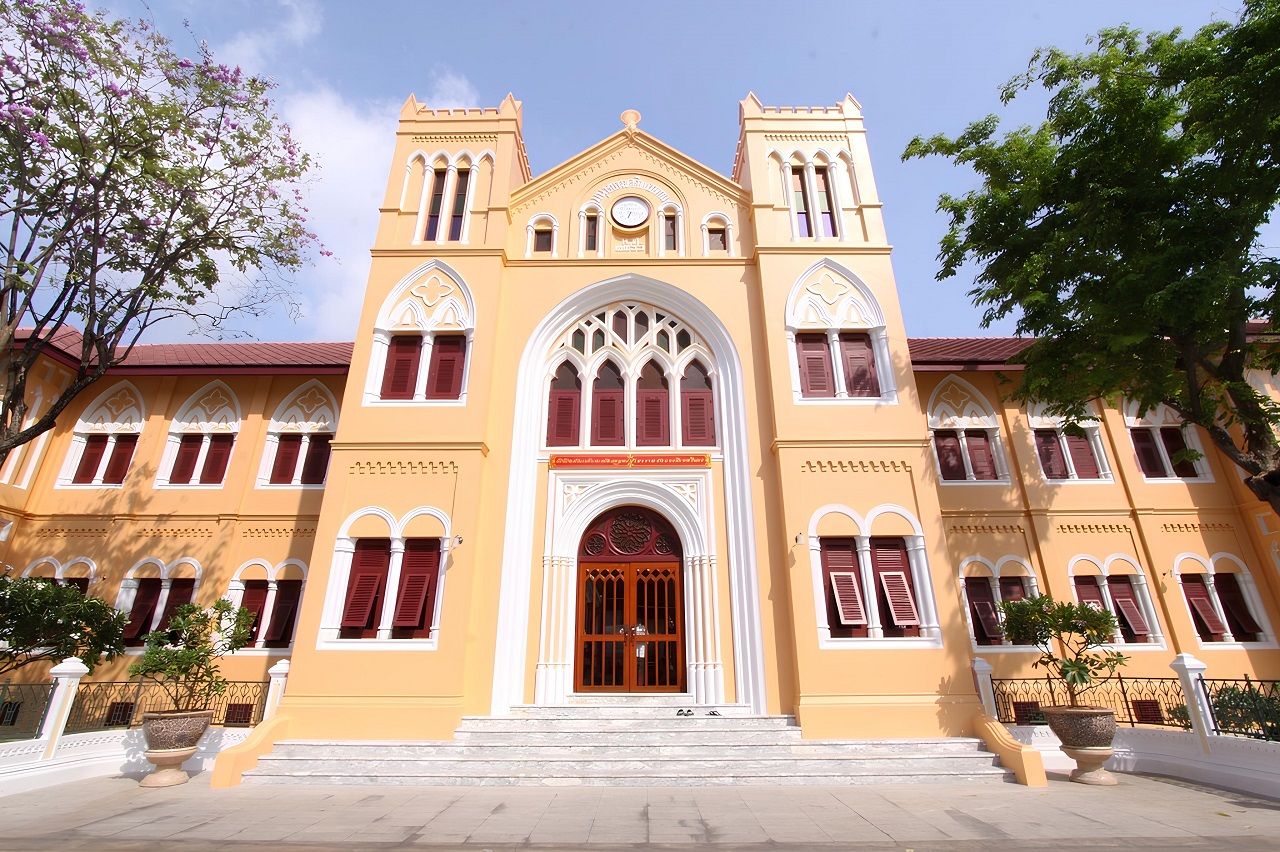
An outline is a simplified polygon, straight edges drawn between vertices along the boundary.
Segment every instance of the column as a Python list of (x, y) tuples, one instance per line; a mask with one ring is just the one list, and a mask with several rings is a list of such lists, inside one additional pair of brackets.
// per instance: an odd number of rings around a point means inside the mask
[(978, 694), (985, 712), (993, 718), (998, 718), (998, 713), (995, 701), (992, 677), (993, 667), (984, 658), (975, 657), (971, 663)]
[(171, 579), (165, 578), (161, 580), (161, 589), (152, 618), (151, 624), (148, 632), (158, 630), (168, 626), (160, 623), (166, 608), (171, 586)]
[(126, 578), (121, 581), (120, 588), (117, 598), (116, 609), (127, 614), (131, 612), (135, 602), (139, 581), (135, 578)]
[(718, 571), (716, 556), (706, 556), (706, 571), (710, 579), (708, 591), (710, 614), (710, 623), (709, 627), (711, 640), (709, 650), (710, 655), (709, 664), (712, 686), (712, 703), (719, 704), (725, 701), (724, 675), (720, 634), (721, 630), (719, 615)]
[(864, 594), (864, 605), (868, 621), (868, 638), (883, 638), (883, 628), (880, 621), (879, 608), (873, 604), (878, 598), (874, 585), (869, 538), (865, 536), (858, 536), (856, 540), (859, 554), (858, 566)]
[(390, 561), (377, 634), (378, 639), (390, 639), (405, 546), (403, 538), (392, 538), (390, 546)]
[(370, 361), (372, 366), (365, 389), (365, 402), (380, 398), (390, 340), (390, 335), (387, 331), (376, 330), (373, 335)]
[(805, 191), (809, 201), (808, 210), (811, 234), (814, 239), (819, 241), (823, 238), (821, 234), (821, 227), (817, 192), (816, 185), (815, 167), (813, 161), (809, 160), (804, 164), (803, 178), (805, 186)]
[(447, 165), (444, 189), (441, 200), (440, 219), (435, 242), (439, 244), (446, 242), (450, 226), (450, 220), (453, 206), (451, 200), (455, 191), (457, 176), (457, 168), (456, 164)]
[(266, 637), (269, 631), (274, 610), (278, 586), (274, 579), (267, 582), (267, 593), (258, 627), (257, 636), (252, 647), (259, 648), (265, 648)]
[(335, 543), (333, 559), (328, 577), (325, 602), (320, 631), (320, 638), (324, 640), (338, 639), (340, 635), (340, 626), (346, 589), (349, 579), (354, 550), (354, 541), (350, 539), (340, 539)]
[(789, 163), (785, 163), (782, 170), (784, 185), (784, 200), (788, 210), (788, 216), (791, 228), (791, 237), (793, 241), (799, 238), (798, 227), (798, 220), (793, 186), (794, 166)]
[(107, 442), (102, 456), (94, 473), (92, 480), (92, 485), (103, 485), (102, 480), (113, 453), (116, 441), (116, 437), (115, 433), (110, 433), (107, 438)]
[(295, 468), (291, 477), (291, 484), (296, 486), (301, 484), (301, 478), (307, 456), (309, 449), (309, 433), (302, 432), (298, 456), (295, 462)]
[(464, 245), (469, 242), (469, 230), (471, 219), (471, 210), (478, 180), (478, 164), (472, 164), (469, 170), (469, 177), (462, 215), (463, 219), (459, 242)]
[(47, 744), (41, 759), (48, 760), (54, 757), (59, 741), (63, 734), (72, 708), (80, 679), (90, 671), (82, 661), (74, 657), (68, 657), (49, 671), (55, 682), (54, 688), (38, 738), (46, 740)]
[(266, 721), (275, 715), (284, 693), (290, 668), (290, 660), (282, 659), (271, 667), (268, 672), (270, 680), (263, 713), (262, 721)]
[[(585, 209), (579, 211), (578, 215), (579, 225), (579, 239), (577, 257), (581, 258), (585, 256), (586, 245), (585, 243), (587, 214)], [(599, 226), (597, 229), (597, 245), (599, 245), (601, 236)]]
[(424, 401), (425, 393), (429, 370), (433, 337), (432, 333), (424, 333), (420, 350), (418, 371), (412, 398), (416, 401)]
[(1159, 621), (1156, 614), (1144, 572), (1140, 572), (1133, 577), (1138, 604), (1150, 628), (1152, 643), (1162, 644), (1164, 640)]
[(928, 570), (923, 536), (909, 536), (906, 540), (909, 565), (911, 569), (917, 593), (922, 636), (939, 637), (940, 633), (930, 574)]
[(688, 689), (695, 704), (710, 704), (708, 685), (705, 678), (707, 673), (706, 660), (707, 637), (706, 632), (708, 618), (704, 617), (706, 602), (705, 598), (703, 557), (688, 556), (684, 558), (683, 575), (686, 580), (685, 616), (687, 623), (686, 635), (689, 646), (685, 655), (688, 665)]
[(540, 705), (552, 703), (550, 697), (554, 649), (558, 646), (559, 638), (553, 620), (556, 614), (558, 589), (556, 573), (557, 569), (557, 558), (547, 555), (543, 559), (543, 575), (539, 655), (535, 670), (535, 704)]
[(1230, 631), (1230, 623), (1227, 619), (1216, 590), (1213, 572), (1207, 572), (1204, 576), (1205, 582), (1209, 592), (1209, 597), (1215, 612), (1224, 628), (1224, 632), (1222, 637), (1222, 641), (1227, 642), (1232, 642), (1236, 640)]
[(1205, 754), (1210, 753), (1209, 736), (1215, 732), (1210, 705), (1201, 687), (1200, 680), (1207, 668), (1206, 664), (1189, 654), (1184, 653), (1176, 656), (1169, 667), (1177, 673), (1186, 702), (1190, 722), (1193, 732), (1197, 734)]
[(826, 330), (833, 373), (833, 381), (836, 399), (848, 399), (847, 382), (844, 371), (843, 360), (839, 337), (839, 330), (832, 328)]
[(201, 440), (201, 445), (189, 484), (199, 484), (205, 466), (207, 455), (211, 445), (210, 434), (203, 434)]

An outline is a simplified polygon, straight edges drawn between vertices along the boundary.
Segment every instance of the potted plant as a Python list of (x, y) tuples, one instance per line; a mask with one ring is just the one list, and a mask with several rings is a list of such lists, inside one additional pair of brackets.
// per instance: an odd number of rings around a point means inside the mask
[(166, 629), (154, 631), (146, 635), (144, 653), (129, 669), (129, 675), (158, 683), (170, 700), (173, 710), (143, 713), (143, 733), (147, 745), (146, 758), (158, 768), (141, 781), (141, 786), (160, 787), (185, 783), (190, 779), (180, 766), (194, 754), (200, 739), (211, 723), (213, 715), (212, 701), (226, 690), (227, 682), (219, 672), (219, 660), (223, 655), (237, 651), (248, 643), (254, 616), (250, 610), (237, 607), (221, 598), (208, 610), (190, 603), (177, 608)]
[(1013, 644), (1035, 646), (1041, 655), (1034, 665), (1063, 682), (1069, 701), (1068, 706), (1050, 706), (1039, 708), (1049, 726), (1062, 742), (1061, 749), (1078, 764), (1070, 779), (1085, 784), (1110, 785), (1117, 781), (1101, 767), (1112, 754), (1111, 744), (1116, 730), (1115, 714), (1111, 708), (1082, 703), (1082, 697), (1108, 680), (1128, 661), (1128, 657), (1109, 647), (1119, 627), (1114, 613), (1083, 603), (1054, 601), (1050, 596), (1038, 596), (1016, 601), (1004, 601), (1000, 605), (1005, 620), (1004, 633)]

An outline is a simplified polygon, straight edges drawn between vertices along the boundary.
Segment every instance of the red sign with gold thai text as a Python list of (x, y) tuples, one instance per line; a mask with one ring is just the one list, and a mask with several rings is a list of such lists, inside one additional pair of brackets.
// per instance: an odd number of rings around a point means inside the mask
[(665, 468), (710, 467), (711, 459), (709, 454), (667, 453), (669, 454), (552, 454), (549, 463), (551, 468), (559, 469)]

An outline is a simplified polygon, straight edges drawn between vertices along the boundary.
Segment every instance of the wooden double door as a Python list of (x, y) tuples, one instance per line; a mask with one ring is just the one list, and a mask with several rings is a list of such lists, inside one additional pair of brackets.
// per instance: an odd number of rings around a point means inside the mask
[(679, 538), (663, 517), (645, 508), (632, 506), (613, 510), (597, 518), (584, 534), (579, 555), (577, 586), (577, 621), (575, 657), (575, 690), (581, 692), (683, 692), (686, 686), (682, 560)]

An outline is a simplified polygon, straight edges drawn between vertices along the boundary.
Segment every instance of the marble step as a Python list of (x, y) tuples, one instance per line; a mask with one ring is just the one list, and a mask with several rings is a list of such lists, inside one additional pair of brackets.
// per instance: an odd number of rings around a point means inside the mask
[(706, 729), (730, 730), (763, 729), (783, 730), (796, 728), (792, 717), (767, 716), (715, 717), (703, 715), (684, 717), (666, 714), (658, 716), (649, 715), (514, 717), (463, 717), (457, 731), (489, 730), (538, 731), (579, 731), (613, 729), (659, 729), (663, 730)]
[(733, 775), (706, 773), (695, 776), (653, 774), (641, 775), (608, 775), (565, 777), (550, 777), (539, 775), (467, 776), (445, 773), (435, 775), (417, 774), (412, 775), (368, 774), (337, 775), (331, 774), (266, 775), (249, 772), (244, 780), (247, 785), (314, 785), (337, 786), (366, 785), (443, 786), (531, 786), (554, 787), (590, 786), (656, 788), (722, 786), (839, 786), (902, 784), (948, 784), (965, 785), (1003, 783), (1016, 783), (1012, 773), (995, 767), (979, 771), (938, 773), (934, 772), (896, 773), (892, 775), (840, 774), (807, 775), (788, 773)]
[(973, 758), (984, 754), (978, 740), (877, 742), (800, 740), (743, 742), (726, 736), (720, 741), (685, 739), (676, 740), (650, 734), (638, 733), (627, 739), (580, 735), (550, 743), (530, 742), (527, 738), (477, 742), (469, 737), (453, 741), (396, 742), (323, 742), (285, 741), (278, 744), (271, 755), (282, 757), (311, 757), (322, 755), (330, 759), (382, 760), (487, 755), (502, 759), (554, 759), (571, 756), (622, 756), (635, 755), (713, 759), (732, 756), (802, 757), (806, 756), (905, 757), (950, 757)]
[[(513, 707), (507, 715), (496, 717), (486, 716), (464, 717), (469, 718), (503, 718), (529, 720), (568, 719), (632, 719), (697, 718), (708, 717), (711, 710), (718, 712), (721, 718), (745, 719), (756, 718), (794, 721), (793, 717), (755, 714), (746, 705), (697, 705), (686, 701), (667, 704), (613, 704), (525, 706)], [(689, 709), (695, 714), (691, 717), (677, 716), (676, 710)]]

